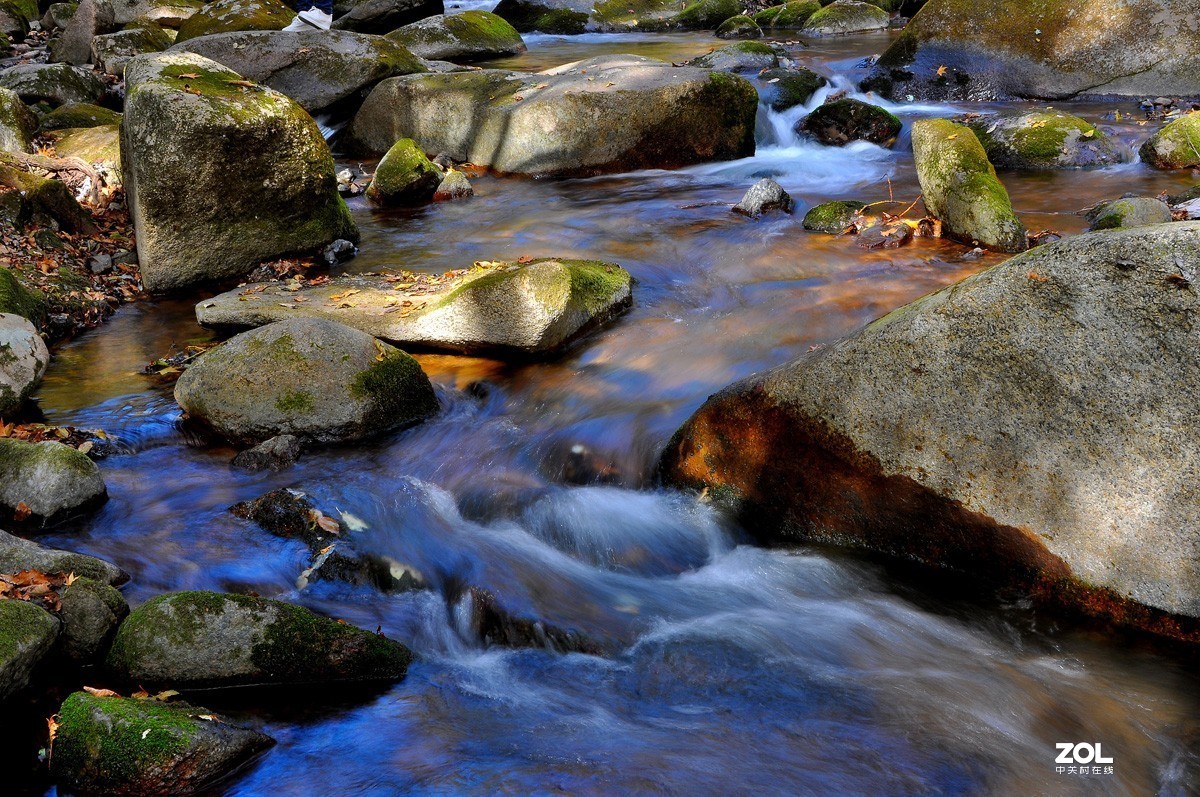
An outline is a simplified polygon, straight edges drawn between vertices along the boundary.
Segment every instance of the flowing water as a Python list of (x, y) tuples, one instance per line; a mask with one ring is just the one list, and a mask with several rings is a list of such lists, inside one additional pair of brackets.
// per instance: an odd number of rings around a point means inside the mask
[[(197, 446), (180, 429), (170, 393), (137, 372), (170, 348), (210, 337), (192, 321), (191, 303), (168, 301), (125, 307), (108, 325), (60, 350), (38, 398), (51, 421), (107, 430), (126, 452), (101, 462), (112, 498), (90, 521), (46, 541), (113, 559), (134, 576), (125, 593), (134, 605), (164, 591), (194, 588), (249, 591), (293, 601), (402, 640), (420, 654), (406, 681), (368, 696), (321, 694), (255, 705), (213, 697), (222, 712), (262, 727), (281, 743), (220, 792), (231, 795), (557, 794), (1184, 795), (1200, 790), (1200, 679), (1183, 656), (1062, 626), (1021, 606), (986, 607), (922, 594), (873, 565), (827, 551), (763, 549), (696, 498), (655, 489), (652, 463), (672, 432), (711, 392), (749, 373), (789, 360), (902, 304), (999, 261), (954, 244), (921, 238), (907, 248), (867, 252), (846, 239), (803, 232), (801, 210), (826, 199), (896, 200), (899, 210), (919, 196), (906, 138), (890, 151), (863, 144), (835, 150), (800, 141), (790, 130), (805, 108), (760, 114), (758, 155), (741, 161), (581, 180), (476, 179), (474, 200), (396, 212), (352, 206), (363, 232), (362, 255), (347, 268), (436, 270), (525, 255), (593, 257), (623, 264), (637, 279), (633, 311), (555, 361), (516, 364), (471, 357), (420, 355), (444, 405), (439, 418), (376, 443), (314, 452), (282, 474), (247, 474), (229, 469), (230, 449)], [(299, 489), (362, 522), (355, 544), (419, 570), (431, 589), (391, 595), (327, 581), (296, 589), (309, 552), (229, 515), (227, 506), (282, 485)], [(1030, 229), (1083, 230), (1078, 208), (1128, 191), (1155, 194), (1187, 183), (1132, 164), (1100, 171), (1004, 177)], [(592, 639), (604, 655), (484, 647), (470, 630), (470, 606), (454, 598), (461, 583), (487, 588), (510, 609)], [(537, 70), (600, 53), (633, 52), (679, 61), (720, 44), (706, 35), (530, 36), (530, 52), (496, 65)], [(857, 63), (888, 43), (886, 34), (818, 43), (796, 57), (834, 79), (829, 91), (852, 87)], [(773, 176), (799, 201), (801, 213), (752, 221), (728, 210), (760, 176)], [(1057, 741), (1101, 742), (1115, 772), (1083, 778), (1054, 772)], [(899, 106), (903, 119), (961, 112), (949, 107)], [(1112, 107), (1076, 105), (1072, 110), (1097, 120)], [(1145, 129), (1113, 124), (1115, 134), (1134, 141)], [(603, 477), (589, 485), (572, 484), (588, 473)]]

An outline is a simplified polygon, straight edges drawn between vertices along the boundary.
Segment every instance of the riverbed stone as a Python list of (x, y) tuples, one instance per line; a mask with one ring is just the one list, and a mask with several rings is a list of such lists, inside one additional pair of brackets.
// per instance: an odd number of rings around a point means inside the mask
[(42, 29), (49, 33), (64, 29), (78, 8), (79, 3), (73, 2), (58, 2), (49, 4), (41, 19)]
[(197, 283), (243, 276), (261, 261), (293, 253), (314, 252), (340, 237), (357, 241), (358, 231), (338, 191), (333, 159), (316, 123), (297, 103), (271, 88), (244, 85), (241, 75), (215, 62), (191, 53), (173, 51), (136, 57), (126, 67), (126, 106), (121, 128), (124, 181), (138, 241), (138, 254), (144, 286), (152, 292), (174, 291)]
[(830, 146), (843, 146), (854, 141), (862, 140), (889, 148), (894, 143), (902, 127), (900, 119), (883, 108), (853, 99), (841, 99), (831, 102), (827, 102), (799, 121), (796, 127), (797, 132), (811, 136), (821, 143)]
[(55, 109), (43, 116), (40, 123), (40, 132), (47, 132), (70, 128), (76, 129), (119, 124), (121, 119), (121, 114), (106, 108), (90, 103), (71, 103)]
[(442, 179), (442, 172), (430, 161), (413, 140), (405, 138), (399, 141), (390, 148), (378, 165), (366, 193), (371, 200), (380, 204), (405, 205), (423, 204), (431, 200)]
[(635, 56), (601, 56), (536, 74), (491, 70), (397, 77), (383, 81), (371, 93), (353, 121), (349, 134), (360, 149), (383, 153), (401, 138), (413, 138), (425, 152), (444, 153), (457, 162), (469, 162), (501, 172), (540, 175), (591, 175), (647, 168), (668, 168), (747, 156), (754, 152), (754, 123), (759, 97), (751, 84), (741, 78)]
[(239, 335), (199, 357), (176, 382), (175, 398), (188, 415), (226, 439), (239, 444), (254, 445), (281, 434), (290, 434), (306, 442), (327, 443), (367, 438), (413, 424), (437, 412), (438, 404), (429, 380), (413, 357), (363, 332), (329, 319), (296, 317)]
[(925, 205), (931, 215), (941, 220), (946, 234), (955, 239), (1003, 252), (1019, 252), (1026, 248), (1026, 230), (1014, 212), (1007, 192), (988, 159), (984, 149), (971, 128), (943, 119), (926, 119), (913, 122), (912, 137), (915, 163)]
[(117, 628), (129, 613), (129, 607), (121, 593), (108, 584), (85, 577), (78, 577), (59, 592), (59, 615), (62, 625), (60, 643), (63, 653), (76, 662), (91, 662), (104, 652)]
[(302, 440), (292, 435), (284, 434), (267, 439), (258, 445), (237, 454), (231, 463), (233, 467), (248, 471), (283, 470), (295, 464), (302, 451)]
[(0, 599), (0, 705), (28, 686), (40, 662), (51, 650), (59, 633), (60, 623), (55, 617), (34, 603), (13, 599)]
[(0, 89), (0, 150), (17, 153), (33, 153), (32, 139), (37, 130), (38, 122), (37, 118), (28, 108), (16, 93), (7, 89)]
[[(268, 324), (282, 317), (301, 316), (334, 320), (396, 344), (468, 352), (493, 351), (544, 355), (562, 348), (583, 333), (620, 315), (631, 303), (631, 276), (618, 265), (595, 261), (544, 259), (523, 264), (501, 262), (451, 275), (428, 289), (422, 282), (410, 290), (396, 290), (397, 280), (387, 276), (337, 276), (324, 285), (304, 287), (299, 292), (283, 294), (278, 284), (257, 285), (258, 302), (242, 302), (234, 291), (198, 303), (196, 316), (201, 325), (236, 329)], [(287, 311), (279, 305), (297, 296), (308, 300)], [(333, 299), (355, 291), (350, 302)]]
[(92, 165), (100, 167), (103, 171), (105, 182), (111, 186), (121, 185), (121, 154), (119, 125), (113, 124), (79, 129), (67, 128), (46, 133), (45, 137), (54, 142), (56, 154), (60, 157), (77, 157)]
[(921, 100), (990, 100), (1012, 98), (1056, 100), (1085, 96), (1157, 97), (1162, 96), (1200, 96), (1200, 72), (1194, 67), (1200, 55), (1200, 20), (1193, 0), (1094, 0), (1084, 3), (1056, 0), (1044, 3), (1014, 3), (1009, 0), (930, 0), (880, 57), (865, 86), (897, 101), (910, 95)]
[(450, 169), (445, 174), (434, 193), (433, 198), (434, 202), (445, 201), (451, 201), (469, 198), (474, 195), (474, 190), (468, 178), (463, 172)]
[(386, 34), (402, 26), (429, 17), (446, 13), (442, 0), (342, 0), (334, 4), (334, 29), (369, 34)]
[(854, 0), (837, 0), (812, 14), (807, 20), (801, 30), (802, 35), (815, 36), (842, 35), (884, 30), (888, 27), (890, 20), (888, 13), (871, 4)]
[(0, 313), (0, 417), (10, 415), (20, 408), (36, 387), (40, 384), (50, 360), (48, 348), (36, 328), (28, 319), (16, 314)]
[(854, 223), (854, 218), (863, 211), (866, 203), (855, 200), (838, 200), (819, 204), (810, 209), (803, 218), (802, 225), (806, 230), (831, 234), (840, 234)]
[(1144, 226), (1171, 222), (1173, 219), (1171, 209), (1166, 203), (1155, 197), (1126, 197), (1110, 202), (1101, 203), (1086, 214), (1091, 230), (1101, 230)]
[(95, 234), (97, 230), (90, 213), (81, 206), (64, 182), (35, 174), (9, 155), (0, 151), (0, 171), (4, 184), (17, 188), (20, 193), (23, 209), (17, 214), (23, 221), (33, 214), (43, 214), (51, 218), (68, 232)]
[(668, 483), (703, 488), (741, 516), (745, 527), (769, 539), (844, 545), (1025, 586), (1040, 594), (1156, 631), (1200, 641), (1200, 625), (1190, 631), (1155, 612), (1200, 619), (1200, 439), (1193, 399), (1200, 387), (1193, 326), (1200, 302), (1192, 289), (1200, 222), (1177, 223), (1085, 234), (1031, 250), (905, 307), (805, 357), (727, 388), (710, 399), (677, 433), (661, 461)]
[(208, 709), (180, 702), (93, 695), (82, 691), (69, 695), (58, 711), (58, 727), (50, 763), (51, 774), (60, 785), (73, 793), (117, 795), (178, 795), (198, 793), (275, 743), (271, 738), (259, 732), (229, 724)]
[(1130, 160), (1131, 154), (1120, 144), (1094, 125), (1081, 118), (1059, 110), (1041, 109), (981, 118), (969, 122), (996, 169), (1035, 170), (1065, 169), (1108, 166)]
[(518, 31), (502, 18), (488, 11), (468, 10), (456, 14), (434, 16), (403, 26), (388, 34), (387, 39), (402, 45), (420, 58), (458, 62), (467, 62), (517, 54), (525, 51), (526, 47)]
[(546, 2), (539, 0), (501, 0), (492, 11), (507, 21), (520, 33), (541, 32), (550, 34), (573, 35), (585, 33), (589, 26), (589, 16), (595, 3), (590, 0), (550, 0)]
[(278, 31), (290, 24), (296, 12), (281, 0), (217, 0), (206, 5), (181, 23), (176, 43), (207, 35), (240, 31)]
[(183, 592), (156, 597), (134, 610), (118, 631), (106, 663), (115, 675), (132, 683), (185, 689), (194, 688), (373, 681), (394, 682), (404, 679), (412, 655), (406, 647), (381, 635), (317, 615), (302, 607), (275, 600), (214, 592)]
[(739, 0), (695, 0), (685, 5), (683, 10), (669, 20), (667, 27), (672, 29), (693, 30), (712, 30), (717, 28), (729, 19), (742, 14), (742, 8)]
[(194, 15), (208, 4), (203, 0), (106, 0), (113, 8), (116, 24), (123, 26), (138, 20), (145, 20), (156, 23), (166, 28), (179, 29), (182, 23)]
[(0, 506), (14, 513), (23, 503), (33, 517), (46, 519), (59, 517), (98, 503), (106, 497), (106, 487), (96, 464), (84, 454), (69, 446), (55, 442), (34, 443), (4, 438), (0, 440)]
[(766, 8), (753, 16), (754, 21), (763, 29), (801, 29), (811, 16), (821, 9), (821, 4), (815, 0), (793, 0), (790, 2)]
[(97, 103), (107, 94), (103, 82), (89, 70), (63, 63), (49, 64), (23, 64), (0, 71), (0, 88), (6, 88), (14, 92), (26, 103), (45, 101), (55, 106), (70, 103)]
[(36, 570), (46, 573), (58, 572), (71, 573), (102, 583), (115, 586), (128, 581), (128, 575), (117, 566), (107, 561), (79, 553), (47, 547), (0, 530), (0, 572), (13, 573), (25, 570)]
[(747, 41), (722, 46), (710, 52), (687, 61), (687, 66), (709, 69), (720, 72), (759, 72), (780, 67), (785, 57), (779, 46), (759, 42)]
[(128, 61), (138, 55), (163, 51), (170, 47), (173, 41), (163, 28), (154, 23), (146, 22), (142, 24), (132, 25), (119, 32), (96, 36), (91, 40), (92, 60), (101, 70), (110, 75), (121, 76)]
[(794, 204), (792, 198), (777, 182), (770, 178), (763, 178), (753, 185), (732, 209), (736, 213), (754, 218), (771, 211), (791, 212)]
[(1200, 112), (1194, 112), (1182, 116), (1168, 123), (1143, 144), (1139, 150), (1142, 161), (1153, 168), (1164, 170), (1170, 170), (1200, 167)]
[(312, 31), (280, 31), (237, 32), (208, 35), (176, 45), (172, 51), (191, 52), (221, 64), (247, 79), (267, 86), (293, 99), (306, 110), (311, 112), (325, 108), (368, 89), (387, 77), (426, 72), (426, 68), (419, 59), (401, 45), (387, 38), (345, 31)]
[(759, 80), (766, 82), (765, 97), (774, 111), (783, 111), (796, 106), (807, 104), (816, 92), (827, 84), (827, 80), (822, 76), (804, 67), (797, 67), (789, 69), (775, 68), (765, 70), (758, 75)]
[(727, 19), (720, 24), (715, 33), (718, 38), (727, 39), (755, 39), (762, 38), (763, 32), (754, 20), (744, 14)]
[(94, 37), (114, 31), (116, 26), (114, 9), (108, 0), (82, 0), (60, 35), (51, 41), (49, 45), (51, 60), (76, 65), (86, 65), (92, 62), (92, 43)]

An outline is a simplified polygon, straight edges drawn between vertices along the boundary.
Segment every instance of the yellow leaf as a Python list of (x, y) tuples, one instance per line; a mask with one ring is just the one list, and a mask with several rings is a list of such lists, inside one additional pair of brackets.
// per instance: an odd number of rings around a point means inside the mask
[(944, 65), (940, 65), (936, 71), (936, 75), (940, 77), (945, 75), (948, 70), (948, 67)]
[(112, 690), (106, 689), (99, 689), (83, 685), (82, 690), (96, 697), (121, 697), (118, 693)]

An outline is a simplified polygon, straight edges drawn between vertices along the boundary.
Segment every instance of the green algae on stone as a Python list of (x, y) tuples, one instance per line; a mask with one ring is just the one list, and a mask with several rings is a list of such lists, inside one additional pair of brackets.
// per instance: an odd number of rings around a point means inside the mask
[(1139, 150), (1142, 161), (1154, 168), (1162, 170), (1170, 170), (1200, 167), (1200, 112), (1191, 112), (1171, 121), (1144, 143)]
[(781, 5), (773, 6), (757, 13), (753, 17), (754, 21), (761, 27), (765, 29), (801, 29), (811, 16), (821, 9), (821, 4), (813, 0), (793, 0)]
[(390, 148), (378, 165), (367, 191), (368, 198), (383, 204), (416, 205), (430, 201), (442, 179), (442, 173), (428, 158), (412, 139), (405, 138), (398, 141)]
[(589, 21), (589, 13), (565, 7), (559, 8), (548, 6), (534, 0), (503, 0), (493, 9), (493, 13), (503, 18), (521, 33), (534, 32), (563, 35), (577, 35), (585, 32)]
[(767, 83), (767, 94), (772, 110), (783, 111), (798, 105), (803, 105), (809, 102), (817, 90), (827, 85), (827, 80), (822, 76), (804, 67), (791, 68), (793, 69), (775, 68), (769, 69), (759, 74), (758, 78)]
[(425, 59), (471, 61), (504, 55), (519, 54), (527, 49), (519, 33), (507, 20), (489, 11), (469, 10), (457, 14), (433, 16), (402, 27), (388, 34), (387, 38), (404, 46), (414, 54)]
[(217, 33), (241, 31), (280, 30), (288, 25), (295, 16), (294, 10), (280, 0), (217, 0), (204, 7), (181, 24), (175, 42), (180, 43), (196, 37)]
[(740, 15), (725, 20), (717, 29), (715, 34), (718, 38), (727, 39), (754, 39), (761, 38), (763, 33), (755, 21), (748, 16)]
[(0, 89), (0, 150), (11, 152), (29, 153), (33, 151), (32, 139), (38, 128), (38, 119), (15, 92), (7, 89)]
[(76, 129), (119, 124), (121, 119), (121, 114), (103, 107), (88, 103), (70, 103), (59, 107), (42, 117), (40, 128), (41, 132), (46, 132), (70, 128)]
[(806, 35), (840, 35), (887, 29), (889, 22), (889, 15), (877, 6), (854, 0), (838, 0), (814, 13), (808, 18), (802, 29)]
[(841, 200), (822, 203), (810, 209), (803, 218), (802, 225), (805, 230), (834, 234), (839, 234), (852, 224), (854, 216), (862, 211), (866, 203), (854, 200)]
[(968, 123), (987, 152), (989, 159), (997, 169), (1028, 169), (1037, 170), (1112, 165), (1128, 159), (1122, 146), (1108, 137), (1096, 126), (1079, 117), (1052, 108), (1014, 114), (976, 119)]
[(671, 19), (671, 26), (687, 30), (717, 29), (725, 21), (742, 14), (742, 9), (738, 0), (695, 0), (684, 7), (682, 11)]

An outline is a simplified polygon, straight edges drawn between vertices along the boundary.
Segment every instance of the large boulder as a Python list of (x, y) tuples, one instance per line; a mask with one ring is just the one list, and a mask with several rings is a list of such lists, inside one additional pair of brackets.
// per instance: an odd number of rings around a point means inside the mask
[(290, 293), (277, 284), (254, 285), (256, 301), (241, 301), (236, 290), (199, 303), (196, 310), (200, 324), (220, 328), (247, 328), (299, 315), (337, 321), (393, 343), (468, 352), (493, 350), (541, 354), (558, 350), (582, 333), (622, 313), (631, 303), (631, 277), (617, 265), (598, 262), (548, 259), (525, 264), (498, 263), (489, 268), (468, 271), (436, 281), (413, 275), (406, 290), (397, 290), (396, 278), (385, 276), (340, 276), (325, 284)]
[(154, 23), (146, 23), (132, 25), (119, 32), (96, 36), (91, 41), (92, 61), (107, 74), (117, 76), (123, 75), (125, 65), (136, 55), (165, 51), (174, 42), (165, 29)]
[(1091, 209), (1086, 215), (1092, 230), (1101, 230), (1152, 225), (1171, 222), (1173, 218), (1170, 206), (1158, 198), (1152, 197), (1126, 197), (1114, 201), (1102, 203)]
[(16, 93), (8, 89), (0, 88), (0, 150), (10, 152), (29, 153), (33, 151), (32, 140), (37, 131), (38, 125), (37, 117), (32, 113)]
[(144, 286), (154, 292), (175, 290), (196, 283), (242, 276), (262, 260), (318, 249), (339, 238), (357, 239), (357, 230), (338, 192), (333, 160), (317, 125), (301, 107), (279, 92), (247, 83), (238, 73), (193, 53), (170, 52), (137, 57), (126, 66), (126, 110), (121, 127), (123, 174), (138, 241), (138, 252)]
[(153, 22), (167, 28), (178, 29), (188, 19), (207, 5), (206, 0), (106, 0), (113, 9), (115, 21), (118, 25), (123, 26), (138, 20)]
[(23, 316), (0, 312), (0, 417), (9, 415), (17, 410), (40, 383), (48, 365), (50, 357), (49, 352), (36, 327)]
[(728, 19), (721, 23), (716, 30), (716, 37), (724, 39), (757, 39), (763, 37), (763, 32), (754, 20), (744, 14)]
[(106, 91), (104, 83), (89, 70), (63, 63), (50, 64), (23, 64), (0, 71), (0, 87), (13, 91), (26, 103), (45, 101), (55, 106), (70, 103), (95, 103), (104, 98)]
[(36, 570), (44, 573), (63, 572), (110, 585), (118, 585), (128, 580), (128, 575), (114, 564), (97, 558), (64, 550), (49, 548), (0, 530), (0, 573), (14, 573), (26, 570)]
[(238, 595), (207, 592), (183, 592), (157, 597), (134, 610), (118, 631), (107, 660), (108, 667), (119, 677), (131, 683), (180, 689), (274, 684), (281, 685), (366, 681), (402, 681), (413, 656), (405, 646), (375, 633), (317, 615), (306, 609), (279, 601)]
[(1005, 252), (1018, 252), (1026, 249), (1026, 230), (1014, 212), (1007, 192), (997, 176), (982, 146), (969, 127), (941, 119), (916, 120), (912, 129), (914, 159), (925, 205), (931, 215), (941, 220), (946, 234), (961, 241)]
[(343, 0), (334, 4), (335, 20), (332, 28), (368, 34), (385, 34), (407, 24), (432, 16), (443, 14), (445, 10), (442, 0)]
[(500, 0), (493, 10), (495, 14), (503, 18), (521, 33), (536, 32), (565, 35), (583, 34), (589, 28), (589, 17), (594, 5), (593, 0)]
[(742, 7), (739, 0), (694, 0), (685, 4), (680, 12), (669, 19), (667, 27), (688, 30), (712, 30), (718, 28), (722, 23), (731, 18), (742, 14)]
[(797, 123), (796, 132), (811, 136), (824, 145), (843, 146), (854, 141), (862, 140), (882, 146), (889, 147), (894, 143), (902, 128), (900, 119), (883, 108), (854, 99), (841, 99), (824, 103)]
[(821, 4), (815, 0), (793, 0), (780, 5), (769, 7), (755, 14), (753, 19), (762, 29), (797, 29), (802, 28), (809, 18), (822, 8)]
[(343, 31), (311, 31), (298, 32), (278, 31), (221, 33), (190, 40), (175, 46), (173, 50), (195, 53), (225, 66), (247, 79), (270, 87), (288, 96), (309, 112), (322, 109), (371, 87), (384, 78), (428, 71), (419, 59), (402, 46), (386, 38)]
[(281, 0), (217, 0), (204, 6), (180, 24), (176, 43), (202, 36), (237, 31), (264, 31), (281, 30), (291, 22), (296, 12)]
[(71, 103), (57, 108), (41, 117), (40, 132), (46, 132), (71, 128), (87, 128), (106, 125), (116, 125), (120, 123), (121, 114), (91, 103)]
[(1108, 136), (1096, 126), (1081, 118), (1059, 110), (1042, 109), (989, 117), (977, 118), (968, 123), (982, 144), (991, 163), (998, 169), (1041, 170), (1081, 168), (1113, 165), (1130, 159), (1130, 154), (1123, 145)]
[(26, 288), (18, 279), (14, 273), (4, 266), (0, 266), (0, 313), (19, 315), (39, 324), (45, 315), (47, 302), (45, 295), (38, 290)]
[(887, 12), (872, 4), (855, 0), (837, 0), (808, 17), (801, 30), (802, 34), (812, 36), (842, 35), (884, 30), (889, 26), (890, 18)]
[(109, 185), (121, 185), (121, 155), (119, 126), (114, 124), (77, 129), (66, 129), (49, 132), (44, 136), (54, 143), (56, 153), (60, 158), (76, 157), (103, 170), (105, 182)]
[(1200, 96), (1200, 73), (1194, 66), (1200, 55), (1200, 20), (1194, 0), (1091, 0), (1085, 3), (1060, 2), (1016, 3), (1006, 0), (930, 0), (880, 58), (866, 84), (890, 98), (973, 100), (1013, 98), (1060, 99), (1090, 95), (1135, 97)]
[(353, 121), (351, 135), (360, 148), (383, 153), (401, 138), (412, 138), (428, 153), (442, 153), (502, 172), (544, 175), (590, 175), (652, 167), (667, 168), (752, 155), (754, 148), (754, 123), (759, 97), (751, 84), (741, 78), (694, 68), (676, 68), (664, 62), (635, 56), (601, 56), (533, 75), (492, 70), (409, 76), (387, 79), (374, 89)]
[(31, 443), (0, 437), (0, 506), (14, 513), (27, 513), (38, 518), (55, 518), (98, 503), (107, 496), (106, 487), (96, 464), (84, 454), (69, 446), (56, 442)]
[(60, 623), (56, 618), (36, 604), (14, 599), (0, 598), (0, 704), (27, 686), (40, 662), (52, 648), (59, 632)]
[(490, 12), (478, 10), (469, 10), (457, 14), (433, 16), (404, 26), (388, 34), (387, 38), (404, 46), (418, 57), (435, 60), (466, 61), (480, 60), (524, 52), (526, 47), (519, 33), (504, 19)]
[(92, 62), (92, 43), (94, 37), (112, 32), (116, 27), (114, 8), (108, 0), (82, 0), (60, 35), (50, 42), (51, 60), (77, 65), (86, 65)]
[(76, 692), (67, 697), (58, 713), (58, 726), (49, 766), (55, 780), (72, 793), (112, 795), (122, 797), (141, 795), (184, 795), (202, 792), (213, 782), (230, 773), (273, 744), (273, 739), (259, 732), (229, 724), (206, 709), (183, 703), (165, 703), (151, 698), (140, 699)]
[(1200, 112), (1192, 112), (1171, 121), (1144, 143), (1139, 150), (1142, 161), (1153, 168), (1168, 170), (1200, 167)]
[(1200, 222), (1181, 223), (1087, 234), (1032, 250), (891, 313), (856, 333), (800, 359), (727, 388), (711, 398), (679, 431), (662, 458), (663, 473), (668, 483), (709, 488), (710, 497), (736, 509), (750, 530), (769, 539), (846, 545), (1002, 582), (1011, 581), (1088, 610), (1106, 611), (1127, 622), (1200, 641), (1200, 625), (1174, 623), (1155, 612), (1200, 619), (1200, 427), (1193, 400), (1200, 388), (1200, 361), (1195, 356), (1195, 325), (1200, 299), (1189, 283), (1196, 275)]
[(175, 397), (186, 413), (230, 441), (253, 445), (283, 433), (306, 441), (329, 442), (363, 439), (417, 422), (435, 413), (439, 406), (429, 381), (414, 358), (360, 331), (328, 319), (294, 318), (241, 334), (209, 351), (193, 363), (176, 383)]
[(758, 75), (759, 80), (765, 82), (764, 99), (768, 101), (774, 111), (783, 111), (796, 106), (807, 104), (818, 90), (827, 85), (828, 81), (822, 76), (803, 66), (792, 69), (774, 68), (765, 70)]

